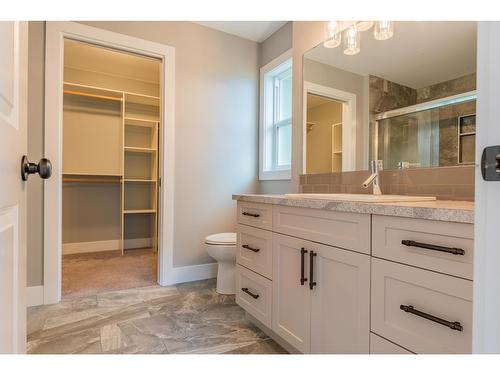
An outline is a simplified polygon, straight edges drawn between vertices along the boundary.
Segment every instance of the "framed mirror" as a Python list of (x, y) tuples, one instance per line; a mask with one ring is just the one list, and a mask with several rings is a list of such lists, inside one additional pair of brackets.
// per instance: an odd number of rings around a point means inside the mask
[(393, 169), (466, 165), (475, 163), (476, 45), (476, 23), (472, 22), (360, 21), (326, 23), (325, 41), (303, 55), (303, 159), (304, 173), (325, 173), (368, 169), (369, 160), (383, 160), (384, 169)]

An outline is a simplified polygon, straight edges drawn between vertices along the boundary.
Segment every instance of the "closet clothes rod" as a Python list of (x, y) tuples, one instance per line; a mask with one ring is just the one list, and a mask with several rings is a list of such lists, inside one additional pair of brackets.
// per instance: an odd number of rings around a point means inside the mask
[(121, 183), (121, 179), (100, 179), (80, 178), (63, 178), (63, 182), (67, 182), (69, 183), (73, 182), (84, 183), (91, 183), (95, 184), (104, 183)]
[(109, 96), (94, 94), (70, 90), (64, 90), (64, 94), (75, 95), (87, 97), (89, 97), (101, 99), (121, 102), (122, 100), (122, 98), (120, 98)]

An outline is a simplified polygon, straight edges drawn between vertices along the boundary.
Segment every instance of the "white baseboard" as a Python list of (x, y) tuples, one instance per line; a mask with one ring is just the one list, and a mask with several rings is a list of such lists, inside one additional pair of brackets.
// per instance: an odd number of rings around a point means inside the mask
[[(120, 240), (106, 240), (104, 241), (83, 242), (75, 243), (64, 243), (62, 246), (62, 251), (63, 255), (105, 251), (116, 250), (120, 248)], [(124, 249), (138, 248), (142, 248), (151, 247), (151, 238), (137, 238), (135, 239), (126, 239), (124, 243)]]
[(35, 286), (27, 287), (27, 306), (29, 307), (43, 305), (44, 303), (44, 289), (43, 285), (39, 285), (41, 286)]
[(125, 239), (124, 244), (124, 248), (127, 249), (132, 249), (147, 248), (152, 246), (152, 239), (150, 238), (137, 238), (133, 239)]
[(176, 267), (170, 270), (170, 274), (166, 278), (167, 280), (161, 285), (163, 286), (172, 285), (180, 283), (208, 279), (216, 277), (217, 273), (217, 263), (211, 263), (207, 264), (195, 265), (192, 266)]

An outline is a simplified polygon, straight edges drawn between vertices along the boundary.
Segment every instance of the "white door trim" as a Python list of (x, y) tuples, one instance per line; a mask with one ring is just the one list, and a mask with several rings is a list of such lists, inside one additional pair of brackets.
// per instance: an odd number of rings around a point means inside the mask
[(482, 150), (487, 146), (500, 144), (500, 127), (497, 122), (500, 117), (500, 69), (500, 22), (478, 22), (477, 64), (477, 111), (476, 144), (475, 203), (474, 264), (473, 334), (473, 353), (500, 353), (500, 296), (500, 253), (498, 243), (498, 225), (500, 221), (500, 182), (487, 182), (482, 179), (480, 164)]
[[(307, 94), (309, 93), (324, 96), (339, 101), (343, 103), (343, 110), (342, 119), (343, 123), (342, 136), (342, 171), (350, 171), (355, 170), (356, 163), (356, 129), (357, 125), (356, 112), (356, 95), (352, 93), (325, 86), (306, 81), (303, 82), (303, 100), (302, 133), (303, 131), (302, 173), (306, 173), (307, 128), (306, 126), (307, 118)], [(346, 152), (343, 147), (349, 145), (350, 149)]]
[(73, 22), (47, 22), (46, 34), (45, 107), (45, 154), (53, 163), (53, 176), (45, 182), (44, 201), (44, 304), (58, 303), (61, 298), (62, 215), (62, 104), (64, 37), (159, 58), (163, 61), (161, 77), (161, 96), (163, 100), (161, 112), (162, 130), (161, 139), (163, 147), (160, 157), (160, 172), (163, 180), (160, 189), (158, 279), (159, 285), (170, 285), (175, 278), (173, 270), (174, 200), (175, 153), (174, 146), (175, 133), (174, 129), (175, 61), (175, 48), (165, 45), (104, 30)]

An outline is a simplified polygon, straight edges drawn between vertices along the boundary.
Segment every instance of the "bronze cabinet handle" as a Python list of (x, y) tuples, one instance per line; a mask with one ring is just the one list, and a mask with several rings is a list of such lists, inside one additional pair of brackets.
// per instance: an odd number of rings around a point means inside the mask
[(250, 246), (245, 244), (246, 245), (242, 245), (242, 248), (252, 251), (256, 253), (260, 251), (260, 249), (258, 248), (254, 248)]
[(259, 298), (259, 294), (255, 294), (251, 292), (250, 292), (248, 288), (242, 288), (241, 290), (252, 297), (252, 298), (257, 299)]
[(317, 253), (313, 251), (310, 251), (309, 255), (310, 259), (310, 270), (309, 279), (310, 277), (309, 284), (309, 289), (312, 290), (317, 284), (314, 280), (314, 257), (318, 256), (317, 255)]
[(465, 255), (465, 251), (462, 249), (458, 248), (446, 247), (435, 245), (423, 243), (418, 242), (410, 240), (402, 240), (400, 244), (411, 247), (417, 247), (436, 251), (450, 253), (450, 254), (459, 255)]
[(309, 251), (304, 248), (301, 248), (301, 271), (300, 284), (303, 285), (304, 285), (305, 281), (307, 281), (307, 278), (304, 277), (305, 269), (305, 254), (309, 253), (307, 252)]
[(448, 327), (453, 330), (462, 331), (464, 330), (460, 322), (456, 321), (455, 322), (449, 321), (443, 319), (424, 312), (420, 311), (416, 309), (411, 305), (400, 305), (400, 309), (408, 313), (412, 314), (437, 323)]
[(260, 217), (260, 214), (256, 214), (247, 212), (243, 212), (242, 215), (247, 216), (253, 217), (256, 218)]

